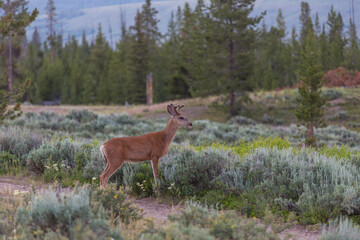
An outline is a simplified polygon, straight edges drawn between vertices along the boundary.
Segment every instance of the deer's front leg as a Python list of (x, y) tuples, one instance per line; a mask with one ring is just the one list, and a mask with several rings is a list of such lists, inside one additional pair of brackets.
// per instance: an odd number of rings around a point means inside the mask
[(159, 159), (157, 158), (155, 158), (151, 160), (152, 170), (153, 168), (153, 173), (155, 181), (156, 182), (157, 182), (159, 177), (158, 172), (158, 167)]

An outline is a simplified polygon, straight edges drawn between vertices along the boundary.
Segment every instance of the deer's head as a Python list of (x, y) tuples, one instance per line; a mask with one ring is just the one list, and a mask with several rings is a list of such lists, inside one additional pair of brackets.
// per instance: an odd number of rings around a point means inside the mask
[(181, 107), (182, 108), (185, 106), (183, 105), (175, 105), (171, 104), (167, 106), (167, 110), (172, 117), (174, 121), (175, 124), (179, 127), (184, 126), (192, 128), (192, 123), (185, 117), (181, 111)]

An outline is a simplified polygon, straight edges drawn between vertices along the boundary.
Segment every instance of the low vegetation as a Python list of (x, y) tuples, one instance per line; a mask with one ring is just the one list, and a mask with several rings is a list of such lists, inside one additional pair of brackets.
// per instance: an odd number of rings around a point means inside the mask
[[(282, 222), (296, 221), (306, 225), (324, 223), (346, 215), (352, 222), (359, 223), (360, 206), (358, 202), (360, 189), (359, 178), (360, 156), (357, 145), (360, 141), (360, 133), (335, 126), (316, 129), (318, 148), (303, 148), (301, 144), (306, 130), (297, 126), (276, 126), (257, 124), (252, 120), (242, 117), (231, 118), (227, 123), (218, 123), (202, 120), (193, 122), (193, 130), (183, 129), (179, 131), (169, 152), (160, 162), (160, 185), (154, 184), (151, 166), (148, 162), (136, 164), (125, 164), (109, 180), (121, 189), (98, 190), (99, 174), (103, 171), (105, 164), (99, 150), (100, 145), (110, 137), (136, 135), (161, 129), (167, 124), (165, 120), (155, 122), (131, 117), (127, 115), (100, 115), (84, 110), (70, 113), (64, 116), (51, 113), (32, 114), (28, 113), (13, 121), (5, 123), (0, 132), (1, 165), (3, 174), (10, 174), (15, 171), (31, 174), (48, 183), (59, 182), (63, 187), (85, 185), (74, 189), (70, 197), (65, 197), (65, 193), (56, 194), (54, 190), (47, 190), (46, 194), (35, 195), (15, 204), (17, 210), (11, 213), (4, 210), (2, 219), (15, 218), (19, 237), (35, 232), (43, 237), (52, 235), (69, 237), (84, 235), (121, 239), (121, 227), (138, 221), (141, 211), (130, 206), (123, 192), (123, 186), (137, 197), (154, 196), (158, 194), (169, 200), (190, 199), (195, 202), (187, 206), (181, 216), (174, 217), (166, 227), (154, 230), (151, 221), (143, 220), (143, 239), (164, 239), (168, 236), (193, 237), (200, 233), (208, 239), (232, 239), (249, 230), (256, 239), (273, 239), (271, 234), (277, 234), (276, 229), (271, 233), (265, 231), (254, 222), (220, 212), (234, 210), (248, 217), (266, 219), (269, 214)], [(187, 214), (201, 218), (200, 211), (210, 212), (208, 221), (188, 220)], [(1, 230), (5, 234), (10, 234), (9, 221), (2, 221)], [(324, 239), (334, 239), (329, 237), (340, 231), (330, 230), (324, 233)], [(219, 218), (229, 219), (226, 222), (219, 223)], [(109, 224), (109, 218), (120, 222)], [(95, 223), (99, 225), (99, 229), (90, 227)], [(81, 203), (76, 203), (78, 198), (85, 198)], [(202, 222), (199, 227), (195, 221)]]

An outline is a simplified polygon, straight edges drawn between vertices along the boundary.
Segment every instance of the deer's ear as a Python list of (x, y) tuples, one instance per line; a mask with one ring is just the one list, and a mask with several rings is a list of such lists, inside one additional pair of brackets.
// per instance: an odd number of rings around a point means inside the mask
[(169, 114), (173, 116), (174, 115), (173, 112), (173, 107), (171, 105), (167, 105), (167, 110)]

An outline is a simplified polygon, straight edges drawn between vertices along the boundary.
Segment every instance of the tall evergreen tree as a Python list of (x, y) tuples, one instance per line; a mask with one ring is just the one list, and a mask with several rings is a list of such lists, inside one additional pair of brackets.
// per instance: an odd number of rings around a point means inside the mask
[(354, 21), (351, 17), (349, 22), (348, 39), (348, 46), (346, 52), (346, 66), (348, 69), (355, 70), (359, 70), (360, 68), (360, 58), (359, 41), (356, 30), (356, 26)]
[(110, 86), (109, 82), (108, 75), (109, 62), (111, 58), (111, 49), (108, 44), (106, 40), (102, 31), (101, 24), (99, 24), (98, 32), (96, 37), (95, 44), (91, 52), (89, 67), (88, 71), (90, 75), (86, 81), (85, 88), (85, 93), (84, 97), (88, 99), (88, 101), (94, 103), (98, 103), (109, 104), (111, 100), (110, 89), (109, 91)]
[(7, 72), (8, 88), (9, 92), (13, 92), (14, 78), (14, 63), (16, 60), (14, 54), (15, 46), (17, 43), (17, 52), (21, 52), (21, 47), (20, 43), (21, 39), (25, 34), (25, 27), (29, 25), (34, 20), (38, 13), (37, 8), (31, 13), (27, 12), (26, 5), (29, 3), (24, 0), (6, 0), (5, 2), (1, 2), (1, 9), (4, 14), (2, 17), (3, 19), (1, 29), (2, 33), (2, 37), (5, 37), (7, 45), (6, 55), (7, 61)]
[(303, 2), (302, 0), (301, 5), (300, 24), (301, 24), (300, 35), (300, 42), (302, 45), (303, 46), (305, 45), (308, 32), (309, 27), (310, 28), (313, 29), (313, 26), (310, 13), (311, 11), (308, 2)]
[[(147, 50), (143, 52), (147, 52), (148, 56), (144, 56), (144, 60), (147, 61), (145, 64), (148, 68), (146, 74), (152, 73), (153, 77), (153, 96), (155, 103), (164, 91), (164, 86), (165, 84), (162, 77), (162, 69), (157, 68), (157, 65), (161, 60), (159, 49), (159, 45), (162, 38), (162, 36), (158, 28), (159, 19), (157, 17), (158, 12), (152, 5), (150, 0), (146, 0), (142, 7), (141, 12), (142, 18), (144, 22), (144, 30), (145, 38)], [(145, 91), (145, 85), (144, 88)]]
[(49, 43), (50, 49), (50, 56), (51, 62), (53, 65), (55, 57), (56, 39), (55, 25), (56, 21), (56, 8), (53, 0), (48, 0), (46, 7), (47, 21), (48, 35), (47, 39)]
[[(17, 15), (13, 12), (9, 11), (2, 16), (0, 20), (0, 37), (1, 39), (12, 37), (18, 35), (25, 35), (25, 27), (35, 20), (38, 14), (37, 9), (34, 9), (31, 13), (23, 10), (21, 15)], [(8, 88), (10, 91), (4, 89), (0, 90), (0, 124), (6, 119), (13, 119), (21, 114), (20, 102), (17, 102), (14, 107), (10, 108), (9, 109), (8, 105), (11, 100), (19, 100), (23, 96), (25, 89), (29, 87), (30, 81), (31, 80), (27, 80), (26, 82), (14, 88), (12, 86)], [(0, 2), (0, 7), (2, 7), (3, 1)]]
[(299, 71), (301, 83), (298, 89), (299, 93), (297, 100), (298, 105), (296, 109), (296, 118), (307, 127), (307, 131), (306, 146), (310, 146), (316, 144), (316, 137), (314, 131), (314, 127), (319, 127), (324, 125), (324, 114), (323, 107), (325, 103), (325, 99), (321, 94), (321, 88), (323, 84), (323, 75), (319, 58), (319, 51), (316, 45), (314, 34), (309, 27), (306, 40), (305, 49), (301, 53), (301, 62), (299, 67)]
[(147, 38), (145, 30), (145, 21), (143, 15), (138, 10), (135, 19), (135, 25), (130, 28), (132, 32), (131, 40), (130, 44), (129, 61), (129, 81), (127, 84), (127, 89), (128, 95), (126, 98), (126, 100), (132, 103), (146, 103), (146, 89), (145, 91), (146, 83), (146, 76), (149, 71), (149, 52)]
[(29, 91), (26, 97), (27, 100), (35, 103), (39, 103), (38, 98), (38, 85), (39, 85), (38, 81), (40, 73), (40, 71), (43, 59), (43, 52), (41, 48), (41, 43), (40, 36), (36, 27), (33, 33), (31, 42), (28, 44), (27, 53), (26, 57), (24, 62), (22, 71), (24, 75), (29, 77), (32, 81)]
[(255, 38), (255, 33), (254, 28), (260, 21), (262, 17), (250, 17), (254, 6), (254, 0), (228, 0), (226, 1), (218, 0), (211, 1), (210, 14), (213, 28), (206, 28), (212, 33), (209, 37), (211, 46), (217, 51), (219, 58), (215, 58), (218, 72), (216, 77), (219, 78), (217, 89), (222, 93), (228, 95), (229, 109), (229, 113), (233, 115), (237, 114), (243, 102), (248, 100), (248, 96), (246, 92), (250, 89), (249, 79), (251, 74), (252, 64), (251, 58), (253, 53)]
[(112, 56), (109, 68), (109, 77), (111, 84), (110, 92), (111, 98), (112, 103), (119, 104), (125, 104), (125, 97), (128, 93), (127, 88), (127, 83), (129, 83), (128, 76), (129, 73), (127, 63), (128, 58), (129, 54), (129, 49), (130, 37), (128, 31), (126, 30), (126, 26), (125, 21), (121, 21), (121, 26), (122, 32), (120, 41), (117, 45), (116, 50)]
[(328, 15), (328, 18), (327, 23), (329, 27), (329, 32), (328, 36), (329, 42), (329, 65), (330, 69), (334, 69), (340, 66), (344, 63), (344, 59), (343, 57), (345, 42), (343, 35), (343, 30), (344, 24), (340, 12), (336, 13), (336, 12), (332, 6), (330, 11)]

